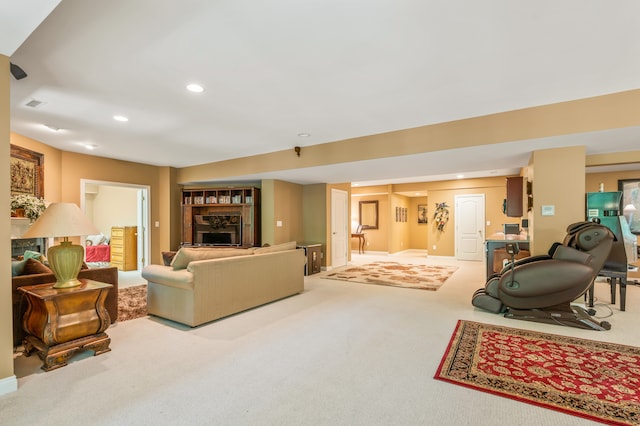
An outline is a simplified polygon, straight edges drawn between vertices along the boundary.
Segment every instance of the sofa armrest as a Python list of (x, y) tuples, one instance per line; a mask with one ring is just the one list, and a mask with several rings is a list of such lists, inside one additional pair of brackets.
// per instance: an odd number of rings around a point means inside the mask
[(179, 288), (184, 288), (189, 289), (193, 288), (193, 279), (194, 281), (193, 273), (186, 269), (174, 270), (172, 266), (156, 265), (148, 265), (143, 268), (141, 276), (149, 282)]

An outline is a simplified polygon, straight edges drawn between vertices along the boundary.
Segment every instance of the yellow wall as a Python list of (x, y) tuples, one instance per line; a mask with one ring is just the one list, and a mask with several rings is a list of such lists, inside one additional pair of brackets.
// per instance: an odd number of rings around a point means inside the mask
[[(81, 205), (80, 199), (81, 189), (80, 181), (83, 179), (150, 186), (151, 209), (150, 218), (151, 263), (162, 263), (161, 252), (176, 247), (172, 240), (175, 236), (174, 226), (179, 231), (179, 223), (171, 219), (165, 209), (160, 209), (160, 201), (168, 198), (179, 206), (179, 196), (175, 197), (175, 192), (179, 188), (175, 181), (171, 182), (171, 172), (164, 168), (136, 163), (63, 151), (51, 147), (29, 138), (11, 132), (11, 143), (39, 152), (44, 154), (44, 199), (49, 202), (72, 202)], [(160, 222), (160, 227), (154, 227), (156, 221)], [(165, 191), (161, 198), (160, 187)]]
[[(11, 277), (11, 258), (10, 245), (6, 242), (10, 241), (10, 215), (6, 213), (4, 223), (0, 228), (0, 240), (5, 241), (0, 247), (0, 258), (4, 259), (1, 273), (5, 278), (0, 286), (0, 393), (9, 392), (17, 389), (17, 383), (14, 373), (13, 357), (12, 296), (12, 288), (9, 284)], [(0, 54), (0, 158), (6, 159), (1, 162), (0, 193), (0, 211), (10, 212), (10, 181), (9, 177), (10, 139), (10, 96), (9, 91), (10, 85), (9, 58)]]
[(433, 208), (429, 209), (429, 202), (428, 197), (413, 197), (409, 199), (410, 206), (409, 204), (409, 247), (415, 249), (428, 250), (428, 234), (429, 224), (433, 221), (429, 215), (427, 224), (418, 224), (418, 205), (426, 205), (429, 210), (428, 210), (432, 215), (433, 211)]

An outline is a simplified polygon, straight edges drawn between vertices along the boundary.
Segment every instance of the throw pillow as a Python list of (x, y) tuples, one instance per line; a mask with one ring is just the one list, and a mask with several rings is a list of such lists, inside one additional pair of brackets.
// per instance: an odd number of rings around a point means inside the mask
[(27, 258), (29, 259), (25, 259), (25, 266), (23, 271), (21, 275), (30, 275), (48, 273), (52, 273), (51, 269), (49, 268), (39, 261), (32, 258)]
[(29, 259), (29, 258), (42, 262), (43, 260), (43, 255), (40, 253), (35, 251), (27, 250), (24, 253), (23, 258), (25, 259)]
[(184, 247), (179, 249), (172, 261), (171, 264), (174, 270), (185, 269), (191, 261), (206, 260), (210, 259), (223, 258), (237, 256), (241, 256), (253, 254), (253, 249), (218, 248), (186, 248)]
[(12, 270), (12, 277), (18, 276), (23, 274), (23, 273), (27, 259), (22, 260), (12, 261), (12, 266), (11, 264)]
[(178, 251), (163, 251), (165, 252), (161, 252), (163, 260), (164, 265), (167, 266), (171, 266), (171, 263), (177, 252)]
[(290, 242), (278, 244), (270, 246), (262, 247), (254, 249), (254, 254), (260, 254), (277, 252), (296, 249), (297, 246), (296, 241), (290, 241)]

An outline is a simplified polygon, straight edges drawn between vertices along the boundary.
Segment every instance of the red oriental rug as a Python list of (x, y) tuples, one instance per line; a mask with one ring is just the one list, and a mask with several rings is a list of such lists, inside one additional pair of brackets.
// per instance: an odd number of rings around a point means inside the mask
[(592, 420), (615, 425), (636, 425), (640, 423), (640, 348), (616, 344), (555, 335), (460, 320), (456, 328), (436, 374), (435, 378), (441, 380), (567, 413)]

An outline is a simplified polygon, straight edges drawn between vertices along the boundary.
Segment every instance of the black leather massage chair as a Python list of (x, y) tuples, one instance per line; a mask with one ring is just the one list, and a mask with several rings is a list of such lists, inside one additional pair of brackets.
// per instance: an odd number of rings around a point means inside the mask
[(507, 264), (501, 272), (490, 277), (484, 288), (478, 290), (473, 294), (472, 303), (475, 307), (496, 313), (504, 313), (505, 317), (517, 319), (570, 326), (587, 329), (602, 330), (610, 330), (610, 324), (604, 321), (600, 322), (590, 316), (596, 313), (570, 303), (587, 292), (606, 261), (614, 241), (614, 235), (607, 227), (593, 222), (579, 222), (569, 226), (563, 243), (554, 244), (547, 255), (529, 257)]

